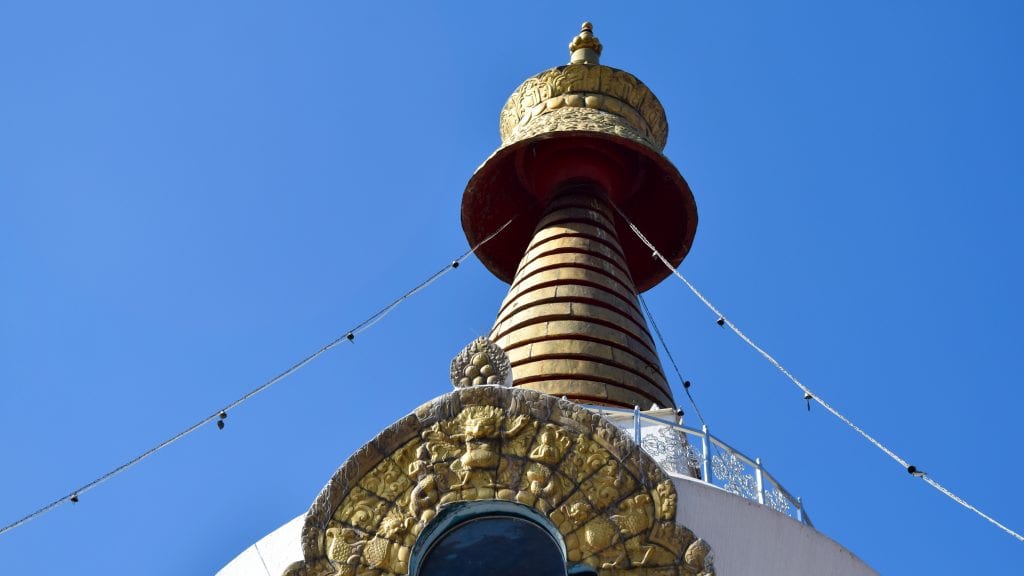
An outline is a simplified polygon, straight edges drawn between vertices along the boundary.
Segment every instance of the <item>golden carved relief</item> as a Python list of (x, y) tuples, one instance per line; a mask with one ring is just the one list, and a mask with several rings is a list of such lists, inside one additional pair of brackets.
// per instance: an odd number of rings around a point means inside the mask
[[(499, 439), (500, 427), (504, 414), (499, 408), (488, 406), (480, 406), (466, 408), (456, 419), (457, 423), (461, 420), (461, 431), (452, 438), (464, 440), (465, 448), (459, 459), (453, 462), (451, 468), (459, 476), (460, 482), (450, 488), (461, 488), (468, 485), (494, 488), (494, 475), (480, 474), (480, 471), (496, 470), (499, 462)], [(484, 479), (471, 483), (473, 476)]]
[(360, 481), (359, 486), (385, 500), (394, 501), (409, 488), (411, 482), (398, 465), (390, 460), (386, 460)]
[(511, 385), (511, 365), (507, 355), (500, 347), (485, 337), (479, 337), (469, 344), (452, 360), (450, 370), (451, 382), (456, 388), (488, 384)]
[(374, 532), (388, 510), (387, 502), (362, 489), (356, 488), (350, 493), (350, 496), (335, 514), (335, 518), (339, 520), (344, 519), (347, 524), (366, 532)]
[(600, 417), (572, 403), (528, 390), (489, 386), (462, 388), (416, 410), (414, 421), (401, 421), (405, 437), (396, 437), (394, 431), (382, 435), (360, 450), (336, 473), (307, 514), (303, 535), (304, 560), (285, 571), (288, 576), (383, 576), (407, 574), (417, 538), (447, 503), (493, 499), (507, 500), (529, 507), (548, 518), (564, 539), (569, 563), (588, 563), (603, 574), (714, 575), (709, 546), (675, 521), (676, 496), (673, 484), (625, 434)]
[(610, 517), (620, 528), (622, 535), (631, 536), (639, 535), (649, 528), (653, 519), (653, 511), (652, 500), (648, 494), (641, 492), (624, 500), (620, 503), (618, 512)]
[(544, 464), (551, 465), (558, 464), (570, 446), (572, 442), (571, 438), (558, 426), (551, 424), (545, 424), (538, 435), (535, 447), (531, 451), (529, 455), (530, 460), (536, 461)]
[(325, 537), (327, 553), (327, 558), (339, 568), (338, 572), (339, 576), (346, 576), (354, 573), (366, 542), (359, 533), (349, 528), (344, 528), (337, 526), (333, 526), (327, 530)]
[(425, 443), (417, 446), (417, 459), (409, 467), (409, 472), (417, 478), (417, 482), (406, 498), (407, 502), (406, 506), (411, 517), (417, 520), (422, 524), (429, 522), (433, 516), (435, 507), (438, 503), (440, 495), (437, 485), (437, 481), (430, 465), (430, 453)]
[(508, 455), (516, 456), (520, 458), (525, 457), (531, 441), (538, 426), (538, 422), (525, 415), (520, 415), (507, 420), (507, 427), (504, 436), (503, 452)]
[(557, 132), (574, 131), (593, 132), (612, 135), (631, 140), (649, 148), (657, 150), (655, 143), (624, 118), (615, 114), (594, 109), (564, 107), (552, 111), (532, 121), (516, 127), (511, 137), (512, 142), (528, 139), (543, 134)]
[(669, 520), (675, 517), (677, 502), (677, 497), (673, 486), (670, 480), (665, 480), (657, 485), (654, 495), (656, 504), (656, 515), (659, 520)]
[[(535, 123), (544, 116), (558, 110), (569, 108), (596, 110), (620, 117), (632, 132), (636, 132), (641, 142), (657, 151), (663, 150), (667, 140), (668, 126), (664, 109), (650, 89), (630, 73), (606, 66), (587, 64), (572, 64), (547, 70), (523, 82), (509, 98), (500, 115), (499, 127), (503, 144), (507, 145), (538, 133)], [(600, 128), (601, 124), (585, 129)]]

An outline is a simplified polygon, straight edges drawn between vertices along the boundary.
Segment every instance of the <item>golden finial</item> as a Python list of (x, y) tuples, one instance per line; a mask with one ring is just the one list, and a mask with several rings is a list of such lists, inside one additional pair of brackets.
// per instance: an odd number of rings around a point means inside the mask
[(589, 22), (584, 22), (581, 27), (581, 32), (569, 43), (570, 59), (570, 63), (575, 64), (599, 64), (599, 58), (603, 48), (598, 38), (593, 35), (593, 25)]

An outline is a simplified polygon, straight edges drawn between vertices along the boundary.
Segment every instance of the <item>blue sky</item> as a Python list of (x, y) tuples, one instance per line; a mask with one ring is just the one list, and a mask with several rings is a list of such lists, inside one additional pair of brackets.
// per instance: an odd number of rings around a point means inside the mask
[[(1024, 278), (1020, 270), (1024, 132), (1021, 9), (1016, 2), (867, 2), (834, 5), (817, 2), (677, 2), (645, 7), (625, 3), (464, 5), (308, 2), (0, 3), (0, 444), (0, 524), (7, 523), (105, 472), (222, 406), (352, 326), (466, 249), (459, 222), (460, 193), (476, 167), (498, 146), (498, 113), (509, 93), (526, 77), (567, 60), (566, 44), (586, 19), (606, 46), (602, 62), (634, 72), (658, 94), (671, 122), (667, 154), (691, 183), (701, 219), (693, 249), (681, 268), (730, 318), (826, 399), (940, 482), (1019, 531), (1024, 528), (1019, 439)], [(447, 364), (463, 345), (489, 329), (505, 287), (474, 261), (443, 278), (365, 334), (231, 413), (223, 432), (210, 425), (86, 496), (0, 538), (0, 555), (6, 572), (169, 575), (213, 573), (253, 541), (305, 510), (346, 455), (414, 407), (448, 390)], [(800, 393), (730, 333), (679, 283), (669, 279), (647, 294), (652, 309), (713, 431), (744, 452), (759, 456), (789, 490), (803, 497), (817, 527), (883, 573), (1003, 573), (1023, 556), (1021, 544), (924, 485), (820, 409), (807, 412)]]

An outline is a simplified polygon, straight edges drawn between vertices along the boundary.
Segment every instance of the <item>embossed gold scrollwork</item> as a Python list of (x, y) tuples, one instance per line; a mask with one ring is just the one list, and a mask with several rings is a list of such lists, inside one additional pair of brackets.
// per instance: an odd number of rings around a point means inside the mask
[[(533, 127), (544, 116), (558, 110), (573, 108), (604, 112), (619, 117), (630, 128), (619, 132), (635, 132), (638, 137), (632, 138), (658, 151), (662, 151), (667, 140), (668, 126), (664, 109), (651, 90), (630, 73), (606, 66), (586, 64), (571, 64), (547, 70), (524, 81), (508, 99), (500, 115), (499, 127), (503, 144), (507, 145), (544, 131), (543, 126), (551, 127), (551, 122)], [(595, 123), (581, 122), (578, 129), (602, 132), (612, 123)]]
[(604, 572), (618, 574), (713, 575), (710, 547), (687, 529), (675, 523), (676, 494), (672, 482), (614, 427), (577, 407), (533, 391), (487, 386), (461, 389), (418, 410), (419, 422), (403, 439), (391, 438), (392, 452), (376, 455), (361, 450), (356, 461), (342, 467), (311, 509), (303, 532), (304, 562), (288, 567), (288, 576), (382, 576), (407, 574), (412, 551), (419, 537), (446, 503), (500, 498), (527, 506), (549, 519), (565, 541), (568, 562), (585, 562)]

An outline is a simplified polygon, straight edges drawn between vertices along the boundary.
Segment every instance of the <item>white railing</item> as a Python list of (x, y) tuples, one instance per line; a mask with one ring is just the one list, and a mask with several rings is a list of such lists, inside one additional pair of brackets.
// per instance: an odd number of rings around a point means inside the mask
[(669, 472), (692, 477), (771, 508), (809, 526), (813, 526), (800, 497), (793, 496), (767, 471), (759, 458), (750, 458), (710, 433), (706, 425), (700, 429), (691, 428), (642, 411), (637, 408), (633, 410), (605, 406), (587, 405), (589, 409), (616, 420), (621, 428), (628, 424), (632, 414), (633, 439)]

